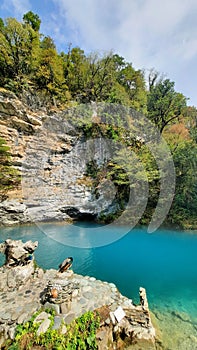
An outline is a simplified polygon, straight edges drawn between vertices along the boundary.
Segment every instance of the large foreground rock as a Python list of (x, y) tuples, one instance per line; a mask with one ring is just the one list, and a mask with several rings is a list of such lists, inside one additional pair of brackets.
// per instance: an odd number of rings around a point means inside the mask
[(25, 244), (21, 241), (15, 241), (8, 238), (5, 242), (0, 244), (0, 252), (5, 254), (5, 262), (4, 266), (0, 270), (0, 290), (4, 292), (6, 291), (15, 290), (26, 283), (32, 276), (34, 272), (34, 258), (33, 254), (38, 245), (38, 242), (27, 241)]
[[(29, 241), (25, 243), (18, 241), (8, 240), (0, 245), (1, 252), (4, 252), (6, 256), (4, 265), (0, 269), (0, 346), (9, 338), (14, 339), (16, 326), (29, 320), (34, 313), (41, 308), (47, 309), (50, 308), (54, 310), (56, 315), (55, 318), (54, 329), (60, 329), (65, 332), (65, 327), (61, 329), (62, 321), (68, 325), (72, 320), (88, 311), (97, 310), (100, 316), (100, 326), (97, 333), (97, 338), (99, 350), (103, 350), (108, 349), (112, 350), (124, 349), (129, 345), (135, 346), (139, 343), (139, 349), (144, 349), (155, 350), (155, 331), (152, 325), (146, 296), (146, 292), (144, 288), (140, 288), (140, 304), (136, 306), (132, 301), (121, 294), (113, 283), (104, 282), (97, 280), (93, 277), (77, 275), (72, 271), (68, 271), (61, 273), (53, 269), (44, 271), (39, 268), (34, 268), (32, 260), (26, 260), (27, 254), (32, 254), (37, 246), (37, 242), (33, 242)], [(39, 327), (39, 332), (45, 332), (50, 325), (50, 321), (45, 311), (38, 317)]]

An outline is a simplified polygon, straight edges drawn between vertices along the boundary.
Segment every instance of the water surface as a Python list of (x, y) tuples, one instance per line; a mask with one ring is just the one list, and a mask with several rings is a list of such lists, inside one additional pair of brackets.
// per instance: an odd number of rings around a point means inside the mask
[[(94, 276), (99, 279), (115, 283), (122, 294), (127, 296), (135, 302), (139, 302), (139, 286), (146, 287), (150, 309), (155, 313), (157, 323), (162, 330), (166, 349), (179, 350), (197, 349), (197, 233), (186, 233), (179, 231), (159, 230), (152, 234), (148, 234), (145, 229), (134, 229), (122, 237), (123, 227), (109, 227), (109, 236), (113, 233), (118, 237), (119, 232), (121, 238), (111, 244), (93, 248), (77, 248), (75, 242), (79, 243), (82, 236), (84, 241), (86, 227), (94, 224), (81, 223), (76, 225), (54, 224), (43, 225), (43, 231), (35, 225), (6, 228), (0, 229), (0, 238), (1, 242), (8, 238), (27, 240), (39, 240), (39, 246), (35, 253), (36, 260), (42, 268), (57, 268), (64, 258), (72, 255), (74, 259), (73, 268), (74, 272), (84, 275)], [(60, 243), (62, 237), (67, 235), (70, 246)], [(44, 233), (45, 228), (49, 228), (53, 238), (57, 238), (57, 240), (52, 239)], [(102, 230), (102, 226), (97, 226), (98, 230)], [(74, 242), (72, 247), (72, 237)]]

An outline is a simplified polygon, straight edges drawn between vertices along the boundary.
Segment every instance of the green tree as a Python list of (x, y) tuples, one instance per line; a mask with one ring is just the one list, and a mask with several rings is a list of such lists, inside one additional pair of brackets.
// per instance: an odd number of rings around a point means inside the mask
[(24, 13), (23, 20), (25, 24), (28, 24), (32, 26), (30, 27), (34, 28), (32, 29), (39, 32), (40, 28), (41, 21), (38, 15), (33, 13), (34, 12), (30, 11), (25, 14)]
[(117, 81), (115, 81), (112, 85), (111, 90), (107, 99), (107, 102), (112, 103), (121, 104), (125, 106), (130, 106), (131, 104), (131, 102), (128, 94), (123, 86)]
[(13, 18), (9, 18), (5, 21), (5, 25), (0, 26), (0, 56), (1, 68), (0, 73), (1, 85), (5, 86), (9, 82), (15, 82), (15, 88), (16, 90), (21, 87), (22, 81), (35, 71), (37, 64), (38, 53), (39, 47), (39, 34), (33, 30), (29, 24), (24, 25)]
[(4, 23), (2, 18), (0, 18), (0, 29), (2, 30), (4, 26)]
[(53, 39), (49, 36), (45, 36), (42, 41), (41, 40), (40, 47), (43, 49), (51, 49), (56, 50), (56, 47)]
[(50, 94), (55, 103), (55, 98), (62, 100), (64, 103), (69, 97), (67, 86), (65, 83), (63, 64), (62, 58), (57, 53), (55, 45), (53, 41), (50, 37), (45, 37), (41, 43), (41, 48), (39, 54), (39, 66), (35, 74), (34, 79), (35, 83), (38, 85), (39, 89), (43, 89)]
[(189, 224), (196, 223), (197, 193), (197, 146), (195, 142), (191, 140), (180, 143), (173, 154), (173, 156), (176, 172), (176, 190), (174, 199), (172, 207), (169, 216), (169, 220), (174, 223), (178, 224), (186, 228)]
[(167, 125), (169, 125), (173, 121), (181, 117), (185, 107), (186, 107), (186, 97), (180, 93), (175, 91), (174, 86), (176, 84), (168, 79), (160, 80), (154, 84), (152, 84), (148, 96), (147, 104), (148, 116), (158, 127), (161, 133)]
[(107, 100), (111, 91), (113, 85), (115, 81), (114, 72), (114, 66), (112, 56), (113, 55), (109, 54), (101, 58), (97, 54), (93, 54), (88, 57), (88, 76), (86, 88), (86, 95), (88, 96), (88, 100), (97, 101), (103, 101)]
[(77, 47), (70, 50), (67, 55), (61, 54), (64, 61), (64, 70), (66, 82), (73, 97), (80, 102), (84, 103), (92, 101), (102, 101), (107, 100), (110, 94), (114, 81), (115, 81), (114, 66), (111, 54), (101, 57), (95, 53), (85, 56), (84, 51)]
[(88, 70), (87, 63), (87, 59), (85, 55), (83, 50), (82, 50), (78, 47), (74, 47), (76, 48), (69, 48), (68, 52), (67, 54), (63, 53), (61, 53), (62, 60), (63, 64), (64, 74), (65, 80), (69, 90), (73, 98), (82, 103), (85, 98), (85, 87), (87, 80), (87, 74)]
[(146, 90), (144, 74), (141, 70), (135, 70), (132, 65), (131, 63), (125, 63), (122, 61), (120, 61), (122, 68), (117, 70), (117, 80), (125, 89), (128, 95), (131, 102), (130, 101), (130, 106), (141, 112), (146, 113), (147, 94)]

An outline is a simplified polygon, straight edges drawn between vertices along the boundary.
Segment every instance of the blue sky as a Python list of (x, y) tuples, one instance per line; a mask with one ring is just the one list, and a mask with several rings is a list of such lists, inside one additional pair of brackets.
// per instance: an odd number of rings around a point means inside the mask
[(188, 104), (197, 106), (197, 90), (196, 86), (197, 72), (197, 0), (167, 0), (163, 1), (153, 0), (35, 0), (1, 0), (0, 7), (0, 17), (5, 18), (10, 17), (14, 17), (21, 20), (24, 13), (30, 10), (38, 14), (42, 22), (41, 28), (41, 32), (46, 35), (50, 35), (54, 40), (59, 51), (66, 51), (70, 43), (74, 46), (78, 46), (83, 49), (88, 53), (93, 51), (106, 52), (113, 51), (126, 58), (127, 61), (132, 62), (134, 67), (148, 70), (154, 67), (158, 71), (162, 73), (176, 83), (175, 88), (186, 96), (191, 98)]

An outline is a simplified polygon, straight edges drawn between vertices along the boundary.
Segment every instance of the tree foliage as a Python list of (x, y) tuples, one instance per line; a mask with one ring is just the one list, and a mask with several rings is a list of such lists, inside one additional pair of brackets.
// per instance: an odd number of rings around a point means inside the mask
[(150, 86), (150, 90), (148, 96), (147, 106), (148, 114), (149, 118), (157, 125), (161, 133), (168, 124), (182, 116), (183, 111), (186, 106), (186, 99), (184, 95), (178, 92), (176, 92), (174, 86), (176, 84), (168, 79), (160, 80), (154, 84), (153, 80)]
[(38, 60), (39, 40), (39, 34), (33, 30), (33, 28), (28, 24), (23, 24), (19, 22), (13, 18), (8, 18), (4, 25), (0, 26), (0, 60), (1, 64), (0, 73), (0, 81), (2, 86), (6, 86), (10, 81), (15, 82), (18, 88), (25, 79), (30, 79), (32, 75), (36, 68), (36, 64)]
[(169, 214), (169, 221), (173, 223), (179, 224), (181, 226), (189, 228), (196, 223), (197, 194), (197, 146), (195, 142), (191, 140), (187, 141), (180, 142), (173, 155), (176, 172), (176, 190), (174, 199), (173, 204), (171, 210)]
[(25, 14), (24, 13), (23, 20), (25, 24), (30, 24), (33, 29), (33, 30), (38, 31), (40, 30), (40, 27), (41, 21), (38, 15), (33, 13), (34, 12), (30, 11)]
[(23, 22), (19, 22), (13, 18), (9, 18), (4, 21), (1, 18), (0, 25), (0, 85), (4, 87), (8, 87), (15, 92), (22, 91), (28, 87), (33, 87), (37, 90), (44, 90), (49, 93), (54, 101), (54, 96), (63, 102), (70, 99), (75, 100), (81, 103), (93, 101), (99, 101), (116, 102), (130, 106), (142, 111), (146, 111), (146, 102), (147, 94), (144, 75), (143, 71), (135, 70), (131, 63), (126, 62), (121, 56), (111, 53), (106, 54), (102, 56), (96, 53), (86, 55), (81, 48), (69, 46), (68, 52), (63, 52), (58, 54), (53, 39), (48, 36), (44, 36), (39, 32), (41, 21), (39, 16), (30, 11), (23, 15)]
[(65, 81), (64, 76), (63, 68), (61, 59), (58, 55), (53, 41), (50, 37), (45, 37), (42, 42), (42, 49), (40, 50), (39, 61), (39, 67), (38, 67), (34, 77), (34, 80), (40, 89), (45, 89), (49, 92), (55, 96), (59, 94), (62, 87)]

